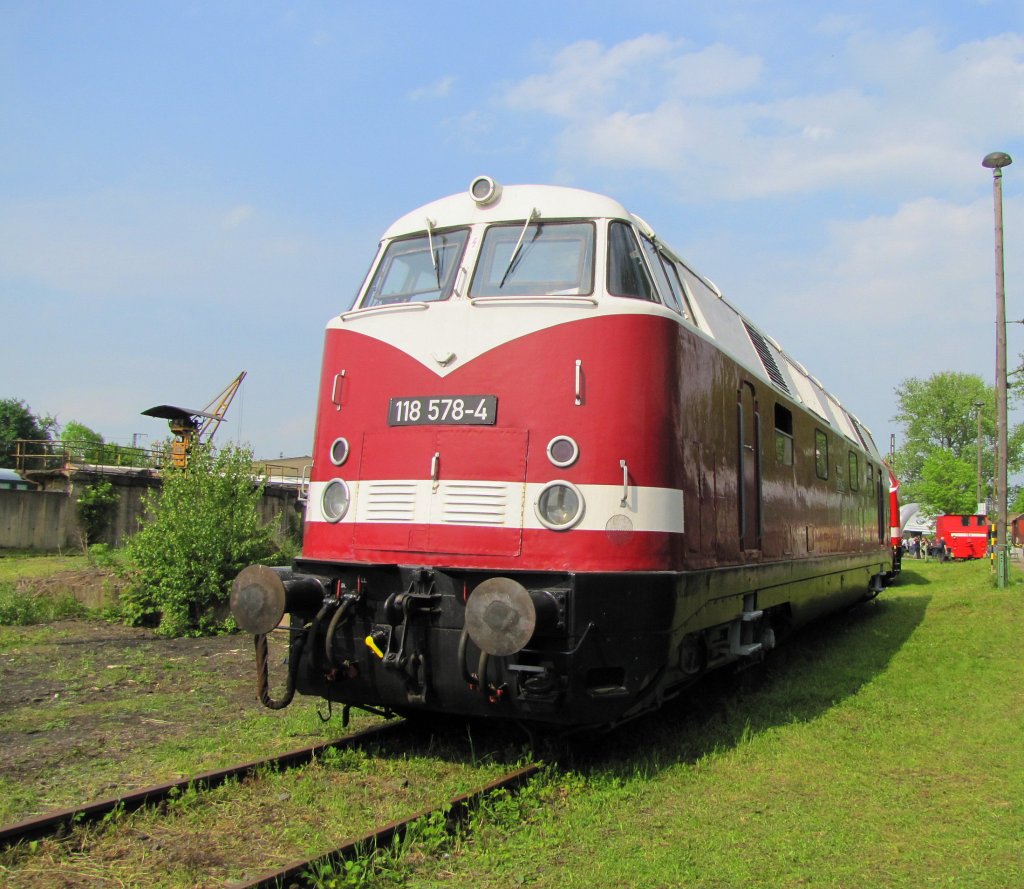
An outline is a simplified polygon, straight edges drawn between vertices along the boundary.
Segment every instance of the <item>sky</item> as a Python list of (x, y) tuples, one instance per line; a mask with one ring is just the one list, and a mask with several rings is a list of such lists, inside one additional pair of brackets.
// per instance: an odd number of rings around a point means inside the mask
[[(81, 422), (112, 442), (154, 444), (168, 435), (165, 421), (140, 415), (157, 403), (203, 408), (242, 370), (249, 372), (215, 441), (247, 444), (262, 459), (311, 453), (323, 326), (352, 303), (382, 233), (392, 221), (428, 201), (464, 190), (477, 174), (505, 183), (561, 184), (609, 194), (633, 211), (868, 425), (883, 451), (897, 434), (895, 388), (905, 379), (951, 370), (995, 380), (994, 180), (980, 160), (994, 150), (1016, 159), (1003, 175), (1007, 319), (1024, 320), (1024, 0), (835, 0), (831, 3), (740, 0), (446, 2), (39, 2), (0, 0), (0, 398), (20, 398), (37, 414)], [(1008, 324), (1009, 368), (1022, 364), (1024, 324)]]

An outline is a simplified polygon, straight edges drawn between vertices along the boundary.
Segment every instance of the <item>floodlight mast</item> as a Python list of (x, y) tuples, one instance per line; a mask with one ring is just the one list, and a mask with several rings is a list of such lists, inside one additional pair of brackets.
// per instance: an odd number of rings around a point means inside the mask
[(997, 517), (995, 550), (996, 562), (996, 587), (1003, 588), (1008, 587), (1007, 528), (1008, 497), (1007, 493), (1008, 471), (1007, 436), (1007, 397), (1006, 330), (1004, 282), (1002, 192), (1002, 168), (1012, 163), (1011, 157), (1003, 152), (992, 152), (983, 159), (982, 166), (993, 170), (993, 184), (995, 228), (996, 338), (996, 366), (997, 460), (996, 475), (997, 497)]

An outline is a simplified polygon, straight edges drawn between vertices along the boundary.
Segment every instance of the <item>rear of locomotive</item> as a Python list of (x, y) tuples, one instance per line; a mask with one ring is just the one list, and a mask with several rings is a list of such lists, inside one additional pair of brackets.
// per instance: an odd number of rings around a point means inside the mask
[[(326, 332), (312, 478), (309, 486), (303, 553), (291, 569), (247, 568), (235, 583), (232, 607), (241, 627), (264, 635), (290, 614), (292, 682), (297, 691), (353, 706), (389, 712), (437, 711), (567, 725), (611, 724), (638, 707), (664, 670), (672, 614), (670, 590), (684, 520), (678, 462), (668, 458), (677, 429), (676, 316), (660, 304), (607, 296), (606, 273), (616, 262), (619, 277), (629, 278), (628, 263), (643, 261), (633, 227), (641, 224), (611, 199), (572, 189), (523, 186), (504, 189), (482, 176), (468, 192), (417, 209), (389, 229), (353, 309), (330, 321)], [(611, 230), (620, 245), (617, 259), (608, 248)]]

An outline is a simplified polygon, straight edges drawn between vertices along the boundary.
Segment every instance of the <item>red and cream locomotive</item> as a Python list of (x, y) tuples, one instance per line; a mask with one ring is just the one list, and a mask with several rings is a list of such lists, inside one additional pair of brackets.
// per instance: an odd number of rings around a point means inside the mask
[(889, 475), (868, 430), (794, 360), (618, 202), (600, 195), (563, 187), (509, 186), (479, 176), (467, 191), (417, 209), (388, 228), (354, 306), (327, 323), (302, 555), (290, 569), (246, 568), (234, 583), (231, 605), (238, 624), (261, 638), (290, 614), (289, 690), (379, 712), (437, 711), (576, 727), (613, 724), (657, 706), (715, 667), (759, 657), (784, 634), (823, 613), (878, 594), (895, 569), (889, 536)]

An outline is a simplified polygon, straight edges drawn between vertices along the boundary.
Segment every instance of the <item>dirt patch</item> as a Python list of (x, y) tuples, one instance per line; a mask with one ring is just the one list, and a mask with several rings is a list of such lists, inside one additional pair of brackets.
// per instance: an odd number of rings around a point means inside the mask
[[(148, 630), (95, 620), (68, 620), (40, 626), (0, 628), (0, 783), (5, 799), (0, 802), (0, 824), (53, 808), (65, 806), (182, 776), (251, 756), (268, 755), (239, 739), (266, 732), (257, 744), (280, 750), (302, 745), (301, 733), (286, 732), (279, 719), (256, 703), (254, 657), (251, 637), (244, 634), (206, 638), (165, 639)], [(271, 668), (283, 679), (284, 638), (273, 640)]]
[(15, 584), (16, 591), (23, 594), (57, 597), (68, 594), (90, 609), (100, 609), (116, 604), (118, 597), (127, 585), (127, 579), (119, 576), (110, 570), (97, 567), (63, 571), (44, 577), (19, 579)]
[[(251, 697), (253, 662), (245, 636), (169, 639), (159, 637), (150, 630), (97, 620), (66, 620), (40, 626), (6, 630), (8, 643), (0, 653), (0, 741), (6, 755), (0, 763), (0, 778), (65, 770), (84, 760), (146, 748), (184, 728), (171, 712), (162, 714), (163, 704), (156, 703), (151, 714), (147, 702), (161, 702), (178, 694), (221, 695), (224, 707), (244, 707), (246, 673)], [(57, 572), (46, 577), (18, 579), (14, 589), (24, 595), (57, 597), (69, 594), (91, 609), (113, 605), (126, 582), (107, 569), (87, 568)]]

